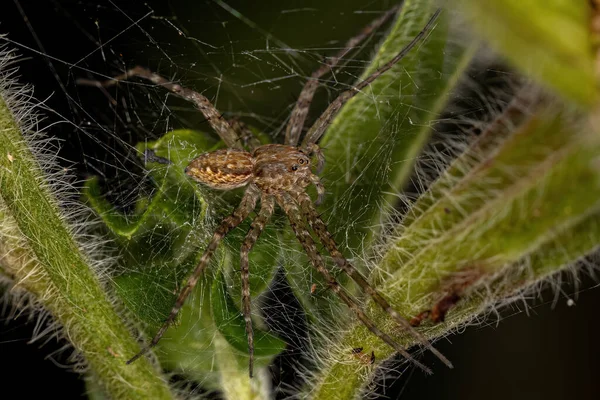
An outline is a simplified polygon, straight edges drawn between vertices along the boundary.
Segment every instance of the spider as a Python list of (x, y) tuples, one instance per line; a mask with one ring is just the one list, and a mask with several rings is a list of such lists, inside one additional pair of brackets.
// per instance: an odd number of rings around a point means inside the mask
[[(325, 190), (318, 176), (324, 164), (324, 157), (317, 143), (342, 105), (402, 59), (432, 28), (441, 10), (435, 11), (421, 31), (393, 58), (364, 80), (338, 96), (309, 129), (300, 145), (298, 144), (311, 101), (318, 86), (318, 79), (332, 69), (349, 49), (355, 46), (398, 11), (400, 6), (395, 6), (363, 29), (359, 34), (348, 41), (341, 52), (324, 63), (305, 84), (293, 109), (285, 132), (285, 144), (260, 145), (245, 126), (237, 121), (226, 121), (205, 96), (172, 82), (149, 70), (138, 66), (107, 81), (78, 80), (79, 84), (107, 87), (133, 77), (147, 80), (194, 104), (229, 148), (203, 154), (190, 162), (185, 171), (193, 179), (213, 189), (228, 190), (245, 187), (245, 192), (239, 206), (218, 226), (195, 269), (180, 292), (168, 317), (150, 342), (126, 363), (131, 364), (156, 345), (175, 318), (205, 269), (222, 239), (248, 217), (260, 199), (260, 208), (250, 227), (241, 247), (242, 308), (247, 336), (249, 359), (249, 377), (253, 376), (254, 358), (254, 342), (249, 284), (249, 253), (274, 212), (276, 204), (284, 211), (297, 238), (309, 258), (312, 265), (323, 277), (329, 287), (371, 332), (424, 371), (431, 372), (426, 366), (416, 360), (368, 317), (353, 297), (339, 284), (326, 267), (309, 230), (309, 226), (330, 254), (335, 263), (403, 329), (409, 332), (448, 366), (452, 367), (451, 362), (432, 346), (425, 337), (413, 328), (342, 254), (314, 206), (321, 203)], [(315, 204), (305, 191), (310, 184), (316, 186), (318, 197)], [(311, 157), (316, 159), (316, 168), (313, 174)], [(250, 151), (244, 149), (242, 143), (246, 143)]]

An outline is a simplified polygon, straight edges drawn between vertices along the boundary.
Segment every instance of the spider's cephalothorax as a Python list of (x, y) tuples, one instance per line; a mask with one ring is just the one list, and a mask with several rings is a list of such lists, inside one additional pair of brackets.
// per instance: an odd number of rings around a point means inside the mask
[(310, 159), (303, 151), (292, 146), (272, 144), (258, 147), (254, 152), (255, 166), (252, 180), (262, 192), (269, 194), (275, 194), (282, 191), (296, 191), (305, 189), (310, 183), (319, 179), (311, 172)]
[[(276, 204), (284, 211), (296, 236), (314, 267), (323, 277), (326, 284), (370, 331), (398, 352), (424, 370), (429, 371), (386, 333), (379, 329), (365, 313), (354, 298), (340, 285), (326, 267), (310, 231), (314, 232), (334, 261), (380, 308), (403, 329), (409, 332), (447, 365), (452, 364), (428, 342), (426, 338), (411, 326), (343, 255), (314, 206), (319, 203), (324, 194), (324, 188), (316, 174), (311, 171), (311, 156), (316, 159), (316, 173), (322, 169), (324, 159), (317, 143), (343, 104), (366, 87), (400, 60), (431, 30), (440, 11), (436, 11), (421, 32), (393, 58), (368, 77), (337, 97), (309, 129), (300, 145), (298, 144), (306, 116), (320, 77), (333, 69), (341, 57), (398, 11), (399, 6), (395, 6), (362, 30), (357, 36), (349, 40), (340, 53), (326, 61), (307, 81), (290, 116), (285, 136), (285, 144), (260, 145), (249, 130), (239, 121), (226, 121), (205, 96), (170, 81), (142, 67), (135, 67), (124, 74), (106, 82), (79, 80), (79, 83), (105, 87), (132, 77), (139, 77), (150, 81), (193, 103), (229, 148), (200, 155), (187, 166), (186, 173), (201, 183), (215, 189), (228, 190), (246, 186), (244, 195), (237, 209), (222, 221), (214, 233), (194, 271), (181, 291), (167, 319), (149, 344), (127, 362), (132, 362), (150, 350), (160, 339), (173, 321), (202, 274), (223, 237), (249, 217), (260, 199), (260, 209), (253, 221), (241, 247), (242, 309), (246, 325), (249, 357), (249, 376), (253, 374), (254, 349), (249, 282), (249, 253), (273, 213)], [(313, 203), (305, 189), (311, 184), (316, 185), (318, 200)], [(243, 150), (242, 143), (246, 143), (250, 151)]]

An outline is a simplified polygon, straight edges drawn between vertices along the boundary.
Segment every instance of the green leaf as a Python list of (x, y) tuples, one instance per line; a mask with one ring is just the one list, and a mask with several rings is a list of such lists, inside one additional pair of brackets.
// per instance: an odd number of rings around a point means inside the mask
[(591, 19), (591, 6), (589, 1), (575, 0), (549, 0), (545, 1), (529, 0), (498, 0), (492, 1), (470, 0), (455, 1), (457, 7), (464, 9), (469, 16), (470, 22), (476, 30), (480, 34), (498, 51), (526, 74), (556, 91), (559, 95), (583, 105), (590, 106), (598, 102), (598, 86), (594, 71), (595, 57), (590, 29)]
[(88, 179), (84, 188), (84, 196), (103, 220), (119, 246), (119, 264), (125, 272), (113, 278), (115, 291), (137, 318), (155, 330), (161, 325), (172, 307), (181, 283), (195, 265), (197, 253), (206, 237), (203, 226), (193, 221), (203, 221), (207, 205), (198, 187), (183, 173), (188, 157), (194, 157), (204, 150), (202, 146), (214, 146), (214, 142), (204, 138), (204, 134), (187, 130), (169, 132), (157, 141), (138, 146), (141, 154), (149, 148), (159, 156), (168, 155), (173, 157), (172, 164), (150, 163), (148, 173), (157, 187), (151, 199), (139, 198), (132, 214), (125, 214), (119, 211), (103, 197), (97, 178)]
[[(376, 235), (378, 225), (386, 208), (381, 206), (391, 199), (390, 193), (396, 193), (403, 188), (411, 174), (416, 160), (429, 138), (432, 131), (433, 123), (446, 103), (459, 78), (473, 55), (473, 48), (467, 51), (468, 43), (457, 44), (451, 37), (450, 12), (443, 11), (430, 34), (401, 61), (371, 84), (369, 88), (349, 101), (335, 119), (321, 142), (327, 161), (323, 177), (327, 192), (323, 208), (330, 215), (329, 224), (339, 241), (354, 249), (364, 246)], [(371, 74), (382, 64), (395, 56), (424, 26), (436, 7), (437, 1), (409, 0), (404, 3), (398, 18), (369, 67), (364, 71), (362, 78)], [(353, 222), (352, 235), (345, 235), (348, 223), (347, 217)]]
[(161, 326), (176, 300), (176, 294), (187, 274), (195, 265), (195, 258), (194, 257), (175, 267), (167, 265), (163, 267), (147, 268), (142, 271), (123, 274), (113, 278), (115, 291), (129, 309), (137, 318), (145, 323), (152, 331), (156, 331)]
[[(187, 163), (201, 153), (222, 147), (201, 133), (187, 130), (177, 130), (166, 134), (155, 142), (141, 143), (137, 146), (140, 155), (149, 150), (170, 162), (146, 162), (151, 182), (156, 186), (151, 199), (139, 198), (131, 215), (121, 213), (102, 197), (97, 179), (88, 180), (85, 191), (88, 201), (101, 216), (119, 244), (121, 266), (125, 272), (113, 279), (116, 292), (130, 311), (147, 326), (150, 337), (159, 329), (174, 304), (177, 294), (199, 261), (204, 245), (211, 236), (213, 228), (207, 229), (204, 224), (209, 198), (219, 214), (230, 214), (233, 204), (238, 203), (241, 192), (224, 194), (226, 202), (217, 203), (212, 191), (192, 181), (184, 172)], [(176, 326), (170, 327), (156, 349), (163, 365), (200, 382), (208, 381), (215, 383), (210, 388), (219, 389), (215, 379), (222, 374), (232, 374), (231, 368), (247, 373), (247, 343), (244, 321), (236, 304), (240, 304), (241, 284), (239, 270), (240, 246), (251, 223), (245, 222), (221, 242), (221, 253), (229, 284), (225, 284), (222, 271), (214, 281), (210, 266), (179, 313)], [(280, 259), (279, 240), (275, 229), (267, 228), (249, 256), (251, 272), (250, 279), (251, 292), (254, 301), (267, 289), (274, 275)], [(255, 351), (258, 366), (265, 365), (285, 347), (285, 343), (255, 326)], [(214, 355), (223, 354), (221, 361), (215, 364)]]

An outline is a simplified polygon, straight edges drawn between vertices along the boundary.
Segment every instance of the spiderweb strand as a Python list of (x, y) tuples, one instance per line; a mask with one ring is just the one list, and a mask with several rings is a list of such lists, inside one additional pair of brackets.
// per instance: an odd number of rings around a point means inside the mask
[(224, 219), (214, 233), (212, 238), (193, 273), (188, 279), (186, 285), (180, 292), (175, 304), (170, 313), (170, 315), (153, 338), (149, 345), (142, 348), (142, 350), (126, 362), (130, 364), (148, 352), (157, 344), (175, 318), (202, 274), (208, 265), (211, 258), (221, 240), (233, 229), (246, 219), (252, 210), (255, 208), (259, 195), (258, 189), (250, 186), (244, 195), (237, 209), (229, 216)]
[(392, 8), (363, 28), (359, 34), (350, 39), (336, 55), (327, 59), (321, 67), (312, 73), (311, 77), (306, 82), (300, 94), (292, 112), (286, 128), (285, 143), (291, 146), (296, 146), (298, 142), (307, 115), (314, 95), (320, 84), (318, 79), (327, 73), (331, 71), (346, 54), (354, 48), (374, 31), (380, 27), (394, 15), (398, 12), (402, 4), (398, 4)]
[(122, 81), (135, 77), (145, 79), (155, 84), (163, 87), (181, 98), (194, 104), (197, 109), (201, 112), (215, 131), (229, 148), (243, 149), (236, 132), (207, 98), (199, 93), (184, 87), (165, 78), (143, 67), (137, 66), (122, 74), (110, 79), (103, 81), (83, 79), (77, 79), (76, 83), (80, 85), (103, 87), (103, 88), (113, 86)]
[(313, 266), (325, 279), (331, 290), (343, 301), (362, 323), (366, 327), (374, 334), (416, 366), (429, 374), (433, 373), (430, 369), (415, 359), (401, 346), (397, 343), (388, 335), (379, 329), (372, 320), (368, 318), (355, 299), (350, 296), (339, 284), (326, 268), (322, 258), (301, 215), (299, 208), (291, 196), (285, 192), (274, 195), (278, 204), (284, 211), (297, 238), (302, 245)]
[(261, 199), (261, 207), (257, 216), (252, 222), (248, 232), (241, 247), (241, 256), (240, 263), (242, 287), (242, 307), (246, 330), (248, 344), (249, 362), (249, 377), (253, 378), (254, 356), (254, 340), (251, 316), (251, 302), (249, 282), (249, 253), (263, 231), (265, 226), (273, 214), (275, 205), (273, 197), (264, 194)]
[(331, 255), (335, 263), (355, 282), (360, 286), (362, 290), (366, 293), (397, 323), (431, 351), (441, 361), (450, 368), (453, 368), (452, 363), (442, 354), (420, 333), (390, 305), (387, 300), (376, 291), (367, 281), (363, 276), (341, 253), (338, 249), (334, 239), (329, 232), (325, 224), (316, 211), (310, 198), (306, 193), (302, 192), (294, 195), (300, 206), (301, 210), (309, 224), (320, 240)]
[(397, 55), (364, 80), (348, 90), (339, 95), (327, 108), (309, 130), (302, 143), (302, 148), (307, 148), (311, 145), (316, 143), (321, 137), (329, 126), (334, 118), (345, 103), (391, 68), (403, 58), (421, 40), (422, 40), (429, 30), (431, 30), (437, 18), (442, 10), (438, 8), (434, 14), (430, 18), (424, 27)]

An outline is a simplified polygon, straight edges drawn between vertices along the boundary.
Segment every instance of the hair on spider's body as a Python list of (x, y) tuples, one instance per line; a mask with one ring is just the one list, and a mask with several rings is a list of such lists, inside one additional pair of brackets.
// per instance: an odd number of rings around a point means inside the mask
[[(190, 162), (185, 172), (197, 181), (213, 189), (226, 190), (245, 187), (245, 192), (239, 205), (216, 229), (195, 269), (180, 292), (168, 317), (148, 345), (126, 363), (132, 363), (156, 345), (176, 316), (206, 268), (220, 241), (247, 218), (260, 200), (260, 207), (241, 246), (240, 263), (242, 286), (242, 307), (248, 342), (249, 374), (252, 378), (254, 361), (254, 341), (249, 283), (249, 253), (274, 212), (275, 203), (284, 211), (297, 238), (313, 266), (323, 277), (327, 285), (369, 330), (392, 348), (426, 372), (431, 371), (414, 358), (388, 334), (379, 329), (365, 313), (357, 301), (336, 280), (326, 267), (310, 231), (314, 233), (340, 269), (346, 273), (399, 327), (408, 332), (451, 368), (451, 363), (429, 343), (425, 337), (411, 326), (343, 255), (314, 206), (319, 204), (325, 191), (317, 175), (323, 167), (324, 159), (317, 143), (343, 104), (366, 87), (405, 56), (426, 34), (433, 26), (441, 10), (435, 12), (424, 27), (400, 52), (371, 75), (337, 97), (309, 129), (300, 145), (298, 145), (304, 122), (318, 83), (318, 78), (330, 71), (349, 48), (353, 47), (398, 11), (399, 6), (395, 6), (362, 30), (357, 36), (349, 40), (344, 49), (324, 63), (305, 84), (290, 117), (286, 130), (285, 144), (260, 145), (240, 121), (227, 122), (205, 96), (170, 81), (142, 67), (136, 67), (119, 76), (104, 82), (78, 79), (78, 83), (104, 87), (110, 86), (122, 80), (137, 77), (148, 80), (193, 103), (229, 148), (202, 154)], [(314, 203), (305, 191), (310, 184), (316, 186), (318, 197)], [(250, 151), (243, 150), (242, 143), (247, 143)], [(314, 173), (311, 157), (316, 160)], [(375, 362), (375, 353), (369, 359)]]

